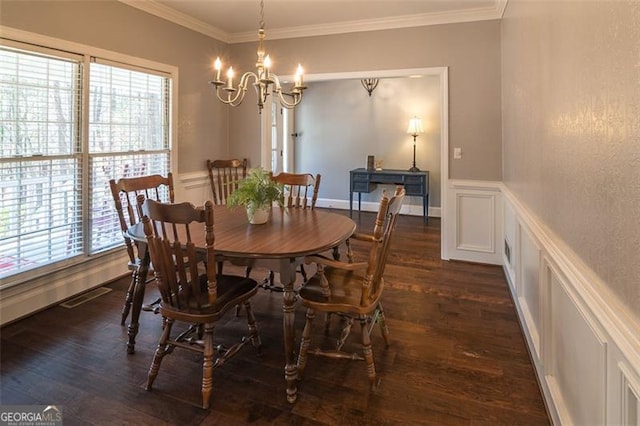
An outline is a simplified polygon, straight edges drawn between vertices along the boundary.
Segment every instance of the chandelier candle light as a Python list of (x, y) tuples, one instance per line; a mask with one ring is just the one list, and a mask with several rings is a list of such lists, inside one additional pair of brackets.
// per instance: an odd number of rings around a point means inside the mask
[(418, 172), (421, 170), (416, 167), (416, 137), (420, 134), (424, 133), (421, 119), (417, 118), (418, 117), (414, 117), (410, 119), (409, 125), (407, 129), (407, 133), (413, 136), (413, 166), (407, 171), (414, 172)]
[[(264, 0), (260, 0), (260, 18), (258, 34), (259, 43), (257, 53), (258, 60), (256, 64), (257, 72), (245, 72), (240, 79), (236, 89), (233, 85), (234, 72), (233, 67), (229, 67), (226, 73), (227, 80), (226, 84), (220, 79), (222, 67), (222, 63), (219, 57), (214, 61), (215, 80), (209, 82), (215, 87), (217, 98), (226, 105), (237, 106), (241, 104), (251, 80), (256, 91), (258, 108), (260, 114), (271, 90), (277, 96), (280, 103), (284, 108), (293, 108), (301, 102), (303, 90), (307, 87), (303, 85), (303, 68), (299, 63), (295, 74), (293, 87), (290, 92), (283, 92), (279, 77), (270, 70), (272, 64), (270, 56), (266, 54), (263, 44), (265, 38), (264, 21)], [(220, 90), (226, 92), (226, 96), (221, 96)], [(288, 101), (285, 96), (292, 99)]]

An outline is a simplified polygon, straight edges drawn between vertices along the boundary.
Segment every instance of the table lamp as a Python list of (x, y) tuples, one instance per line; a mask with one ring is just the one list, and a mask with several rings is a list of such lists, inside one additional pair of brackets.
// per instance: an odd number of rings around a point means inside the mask
[(416, 167), (416, 137), (420, 134), (424, 132), (422, 125), (421, 118), (414, 117), (410, 119), (409, 125), (407, 129), (407, 133), (413, 136), (413, 162), (412, 167), (407, 171), (414, 172), (418, 172), (421, 170)]

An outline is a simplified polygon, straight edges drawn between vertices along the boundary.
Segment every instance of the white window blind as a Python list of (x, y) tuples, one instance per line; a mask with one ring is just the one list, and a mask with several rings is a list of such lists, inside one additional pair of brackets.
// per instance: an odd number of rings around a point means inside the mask
[(0, 277), (82, 254), (81, 234), (82, 230), (82, 167), (79, 149), (79, 130), (81, 79), (81, 65), (79, 61), (0, 47)]
[[(42, 47), (18, 48), (13, 42), (0, 48), (0, 279), (41, 267), (124, 245), (109, 187), (109, 179), (155, 174), (167, 175), (170, 169), (171, 142), (170, 135), (170, 108), (171, 80), (167, 74), (86, 61), (64, 52), (58, 57)], [(88, 79), (83, 77), (83, 69), (89, 73)], [(85, 136), (80, 129), (89, 129)]]
[(91, 251), (96, 251), (122, 244), (122, 237), (109, 186), (109, 180), (114, 179), (155, 174), (166, 176), (170, 168), (169, 107), (170, 79), (162, 76), (100, 63), (92, 62), (90, 66), (90, 95), (89, 142), (91, 202), (91, 218), (90, 239)]

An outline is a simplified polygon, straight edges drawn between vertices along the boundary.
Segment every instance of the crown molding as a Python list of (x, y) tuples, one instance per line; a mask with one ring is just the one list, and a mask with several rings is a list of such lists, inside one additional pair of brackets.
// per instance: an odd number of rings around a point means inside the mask
[[(434, 25), (500, 19), (497, 8), (491, 7), (489, 8), (478, 8), (461, 11), (407, 15), (377, 19), (349, 21), (327, 24), (312, 25), (284, 28), (267, 29), (268, 39), (280, 39), (330, 35), (358, 32), (372, 31), (425, 26)], [(255, 32), (231, 34), (229, 43), (238, 43), (256, 40)]]
[[(455, 23), (460, 23), (487, 20), (501, 19), (508, 0), (495, 0), (493, 7), (478, 8), (456, 11), (407, 15), (375, 19), (348, 21), (335, 23), (268, 29), (268, 39), (281, 39), (328, 35), (347, 33), (383, 30)], [(233, 44), (254, 41), (256, 40), (256, 32), (230, 33), (218, 28), (152, 0), (117, 0), (122, 3), (159, 17), (224, 42)]]
[(509, 0), (495, 0), (495, 4), (496, 10), (499, 15), (500, 19), (503, 17), (508, 1)]
[(158, 3), (153, 0), (117, 0), (122, 3), (143, 11), (195, 31), (229, 44), (231, 38), (231, 34), (218, 28), (162, 4)]

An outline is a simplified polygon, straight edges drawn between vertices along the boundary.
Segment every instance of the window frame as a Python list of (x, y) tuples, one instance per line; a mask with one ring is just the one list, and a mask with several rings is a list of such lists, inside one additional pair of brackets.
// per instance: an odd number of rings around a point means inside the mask
[[(178, 163), (177, 125), (178, 121), (178, 67), (171, 65), (91, 46), (16, 29), (0, 25), (0, 44), (55, 56), (64, 57), (81, 57), (82, 76), (81, 91), (82, 102), (79, 119), (81, 154), (83, 164), (89, 164), (88, 140), (89, 134), (89, 69), (91, 61), (97, 58), (101, 63), (168, 77), (170, 81), (169, 123), (168, 128), (170, 160), (169, 170), (176, 172)], [(0, 290), (4, 289), (77, 265), (102, 257), (111, 255), (122, 248), (113, 248), (94, 253), (84, 253), (69, 259), (60, 261), (8, 276), (0, 279)], [(89, 185), (89, 173), (84, 173), (82, 189), (83, 202), (84, 232), (88, 232), (90, 225), (88, 219), (89, 200), (91, 196)]]

